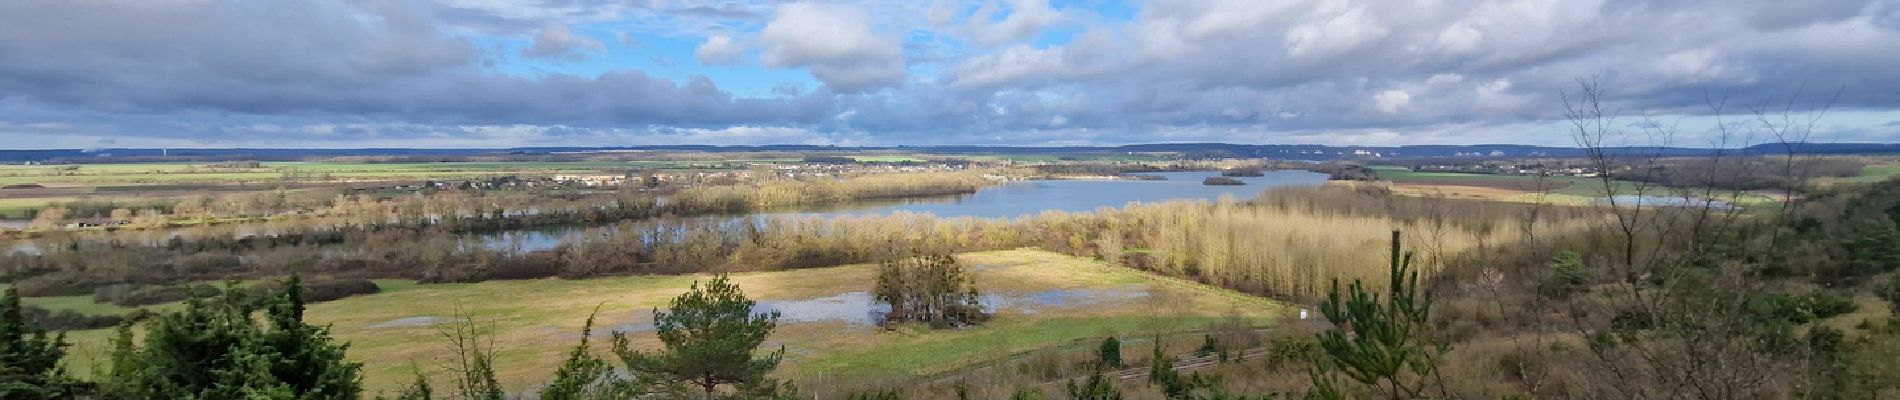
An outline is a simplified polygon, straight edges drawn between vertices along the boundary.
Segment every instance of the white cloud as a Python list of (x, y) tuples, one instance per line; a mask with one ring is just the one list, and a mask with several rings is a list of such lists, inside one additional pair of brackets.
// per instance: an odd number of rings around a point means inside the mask
[(586, 58), (586, 53), (590, 51), (605, 51), (605, 46), (594, 38), (574, 34), (568, 25), (557, 23), (550, 23), (541, 29), (534, 38), (531, 46), (522, 50), (521, 55), (525, 57), (565, 61), (579, 61)]
[(770, 67), (806, 67), (819, 80), (838, 92), (859, 92), (902, 85), (906, 76), (901, 42), (894, 37), (874, 31), (869, 18), (864, 11), (853, 6), (795, 3), (780, 5), (774, 17), (761, 31), (760, 38), (765, 45), (764, 61)]
[[(1376, 20), (1369, 15), (1364, 6), (1349, 6), (1333, 5), (1320, 7), (1317, 12), (1331, 15), (1321, 20), (1307, 21), (1288, 30), (1285, 36), (1287, 54), (1291, 57), (1321, 57), (1348, 52), (1368, 43), (1382, 38), (1390, 32), (1381, 21)], [(1334, 4), (1337, 2), (1328, 1), (1321, 4)]]
[(1408, 92), (1401, 90), (1388, 90), (1377, 93), (1374, 97), (1374, 101), (1376, 109), (1385, 114), (1395, 114), (1411, 103), (1411, 97)]
[(1479, 49), (1485, 37), (1484, 33), (1464, 22), (1458, 22), (1446, 28), (1437, 35), (1436, 42), (1440, 50), (1455, 54), (1467, 54)]
[(730, 37), (722, 36), (714, 36), (709, 38), (695, 50), (695, 57), (701, 64), (712, 65), (734, 64), (739, 62), (745, 54), (746, 47), (733, 41)]
[(1007, 48), (998, 54), (971, 58), (958, 67), (953, 84), (960, 87), (974, 87), (998, 85), (1026, 78), (1063, 73), (1066, 67), (1064, 60), (1066, 49), (1037, 49), (1022, 44)]
[[(973, 16), (967, 29), (972, 32), (971, 36), (979, 43), (988, 44), (997, 44), (1031, 38), (1041, 33), (1045, 28), (1058, 22), (1061, 17), (1061, 13), (1051, 7), (1046, 0), (1006, 0), (1000, 3), (993, 0), (984, 3)], [(1009, 7), (1007, 11), (1001, 6), (1005, 4)], [(998, 19), (999, 14), (1004, 17)]]

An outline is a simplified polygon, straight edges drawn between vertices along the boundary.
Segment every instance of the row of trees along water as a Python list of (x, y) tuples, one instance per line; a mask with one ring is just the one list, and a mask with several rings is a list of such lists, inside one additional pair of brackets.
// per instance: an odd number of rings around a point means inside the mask
[[(746, 182), (707, 183), (697, 186), (651, 191), (630, 184), (614, 190), (578, 190), (570, 188), (534, 188), (514, 190), (438, 189), (429, 188), (363, 193), (323, 190), (258, 192), (187, 198), (169, 206), (115, 208), (98, 216), (125, 222), (127, 231), (214, 224), (268, 222), (244, 229), (280, 234), (358, 229), (439, 228), (453, 232), (508, 230), (532, 226), (589, 223), (670, 215), (694, 215), (746, 212), (803, 205), (870, 199), (971, 193), (995, 182), (984, 178), (985, 169), (953, 172), (863, 174), (846, 178), (770, 179)], [(67, 208), (57, 207), (42, 213), (34, 226), (53, 229), (61, 219), (75, 214)], [(36, 230), (15, 235), (40, 234)]]

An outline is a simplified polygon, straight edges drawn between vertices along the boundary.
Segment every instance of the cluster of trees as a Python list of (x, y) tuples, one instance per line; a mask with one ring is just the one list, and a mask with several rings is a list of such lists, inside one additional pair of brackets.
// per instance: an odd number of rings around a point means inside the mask
[(875, 300), (890, 307), (885, 319), (890, 323), (919, 322), (935, 327), (948, 327), (976, 324), (988, 319), (990, 315), (984, 308), (979, 291), (961, 263), (949, 254), (930, 254), (880, 262), (873, 292)]
[[(0, 304), (0, 362), (0, 398), (21, 399), (111, 398), (116, 399), (355, 399), (361, 394), (358, 379), (360, 365), (343, 359), (348, 345), (332, 343), (326, 328), (303, 323), (304, 307), (297, 278), (293, 277), (280, 290), (261, 301), (252, 300), (232, 285), (218, 297), (189, 299), (181, 311), (164, 314), (145, 326), (143, 337), (135, 340), (132, 323), (121, 324), (110, 355), (110, 368), (103, 370), (96, 382), (83, 382), (70, 377), (62, 364), (67, 344), (61, 335), (49, 337), (21, 317), (18, 292), (9, 290)], [(265, 312), (261, 319), (256, 315), (260, 308)]]

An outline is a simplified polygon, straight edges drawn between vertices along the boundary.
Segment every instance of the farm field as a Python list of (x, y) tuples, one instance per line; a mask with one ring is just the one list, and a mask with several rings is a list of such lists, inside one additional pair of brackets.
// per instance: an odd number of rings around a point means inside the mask
[(84, 201), (136, 204), (166, 203), (181, 198), (212, 193), (272, 190), (282, 187), (293, 189), (333, 185), (345, 182), (410, 181), (437, 179), (469, 179), (503, 176), (546, 176), (560, 174), (585, 174), (634, 169), (665, 169), (698, 168), (759, 162), (777, 162), (797, 160), (742, 160), (715, 162), (694, 161), (635, 161), (385, 163), (317, 162), (264, 162), (257, 168), (211, 168), (205, 163), (82, 164), (72, 165), (0, 165), (0, 185), (39, 185), (44, 187), (0, 189), (0, 219), (23, 219), (32, 217), (30, 212), (57, 204)]
[(417, 179), (487, 176), (505, 174), (581, 172), (636, 168), (666, 168), (690, 163), (666, 161), (604, 162), (577, 161), (573, 162), (467, 162), (374, 164), (368, 163), (302, 162), (266, 162), (259, 168), (208, 168), (202, 163), (39, 165), (30, 166), (14, 165), (0, 166), (0, 184), (85, 185), (130, 184), (259, 182), (303, 179), (289, 174), (327, 174), (330, 179), (342, 180)]
[[(778, 374), (796, 379), (873, 380), (925, 375), (953, 370), (982, 360), (1086, 337), (1197, 328), (1233, 312), (1261, 324), (1286, 312), (1273, 301), (1035, 249), (960, 254), (959, 258), (972, 272), (977, 285), (999, 310), (996, 318), (983, 326), (943, 331), (902, 327), (890, 330), (868, 323), (867, 294), (876, 273), (872, 264), (788, 271), (736, 274), (733, 278), (753, 299), (786, 315), (766, 346), (785, 345), (788, 358)], [(334, 337), (351, 343), (349, 356), (364, 363), (368, 393), (395, 388), (408, 380), (413, 365), (430, 366), (449, 353), (435, 325), (465, 314), (493, 336), (500, 351), (500, 381), (517, 391), (546, 380), (574, 343), (587, 316), (598, 308), (596, 337), (604, 338), (607, 330), (629, 331), (637, 346), (658, 346), (648, 329), (652, 311), (708, 275), (623, 277), (576, 280), (554, 279), (423, 285), (379, 281), (385, 292), (310, 305), (309, 317), (314, 323), (331, 325)], [(110, 330), (74, 332), (76, 371), (89, 371), (103, 357)], [(71, 298), (33, 300), (48, 307), (100, 310)], [(596, 340), (597, 351), (606, 351), (606, 340)]]
[[(1392, 191), (1402, 194), (1420, 196), (1441, 196), (1445, 197), (1576, 205), (1591, 204), (1609, 192), (1619, 195), (1633, 194), (1637, 191), (1635, 183), (1623, 181), (1611, 181), (1609, 190), (1605, 190), (1604, 183), (1600, 179), (1563, 176), (1546, 177), (1440, 172), (1418, 172), (1402, 167), (1381, 166), (1372, 168), (1383, 178), (1392, 182)], [(1734, 202), (1740, 205), (1770, 204), (1777, 202), (1774, 197), (1758, 194), (1746, 193), (1734, 197)], [(1648, 190), (1651, 195), (1669, 196), (1681, 190), (1656, 186)]]
[(1817, 184), (1823, 186), (1835, 184), (1859, 184), (1872, 183), (1886, 180), (1900, 175), (1900, 164), (1876, 164), (1864, 166), (1860, 174), (1854, 177), (1840, 178), (1823, 178), (1818, 180)]

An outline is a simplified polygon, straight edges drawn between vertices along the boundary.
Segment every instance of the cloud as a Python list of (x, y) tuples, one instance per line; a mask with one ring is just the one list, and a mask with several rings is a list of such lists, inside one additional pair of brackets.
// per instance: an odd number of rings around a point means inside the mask
[(853, 93), (898, 86), (904, 83), (906, 74), (901, 42), (893, 37), (875, 32), (866, 13), (852, 6), (793, 3), (779, 6), (774, 17), (762, 30), (759, 37), (765, 45), (764, 61), (769, 67), (807, 67), (813, 76), (834, 90), (845, 93)]
[(1373, 97), (1376, 109), (1383, 113), (1390, 114), (1395, 114), (1399, 112), (1412, 101), (1410, 94), (1402, 90), (1386, 90), (1379, 93)]
[[(637, 124), (720, 125), (754, 123), (794, 124), (818, 119), (825, 112), (822, 98), (747, 99), (734, 96), (703, 76), (676, 82), (633, 70), (613, 70), (590, 76), (560, 74), (532, 77), (498, 74), (485, 69), (477, 49), (468, 40), (450, 35), (415, 9), (360, 9), (329, 2), (276, 2), (231, 8), (212, 2), (128, 2), (79, 7), (56, 1), (0, 2), (0, 16), (31, 15), (37, 18), (0, 17), (0, 81), (1, 119), (58, 119), (61, 112), (74, 118), (176, 121), (187, 124), (207, 124), (240, 116), (302, 120), (317, 118), (451, 124), (531, 123), (576, 125)], [(231, 117), (192, 120), (206, 111)], [(361, 23), (365, 12), (376, 23)]]
[(735, 64), (742, 59), (746, 51), (746, 47), (735, 42), (730, 37), (722, 36), (708, 37), (704, 43), (699, 46), (695, 52), (695, 57), (700, 63), (708, 65), (716, 65)]
[(985, 2), (974, 14), (966, 28), (975, 41), (986, 44), (997, 44), (1032, 38), (1041, 33), (1046, 28), (1057, 23), (1062, 17), (1061, 13), (1051, 7), (1047, 0), (1007, 0), (1002, 2), (994, 1)]
[[(1848, 138), (1900, 139), (1888, 122), (1900, 118), (1900, 53), (1887, 49), (1900, 40), (1900, 5), (1891, 0), (1440, 0), (1409, 2), (1365, 0), (1182, 0), (1151, 2), (1063, 2), (1059, 9), (1045, 0), (966, 0), (785, 3), (769, 0), (406, 0), (259, 3), (234, 0), (102, 1), (0, 0), (0, 134), (81, 146), (114, 137), (123, 145), (364, 143), (425, 145), (523, 141), (620, 143), (647, 140), (759, 142), (1071, 144), (1156, 141), (1325, 142), (1562, 142), (1560, 94), (1579, 77), (1597, 75), (1620, 111), (1691, 118), (1707, 113), (1706, 99), (1725, 96), (1737, 104), (1824, 100), (1840, 87), (1836, 115), (1875, 113), (1822, 126)], [(608, 43), (628, 48), (637, 36), (640, 49), (604, 53)], [(665, 62), (693, 56), (699, 64)]]
[(604, 45), (596, 39), (584, 36), (575, 35), (567, 25), (556, 23), (551, 23), (541, 29), (534, 37), (531, 46), (522, 50), (520, 54), (524, 57), (563, 61), (581, 61), (587, 57), (586, 52), (591, 52), (605, 51)]

